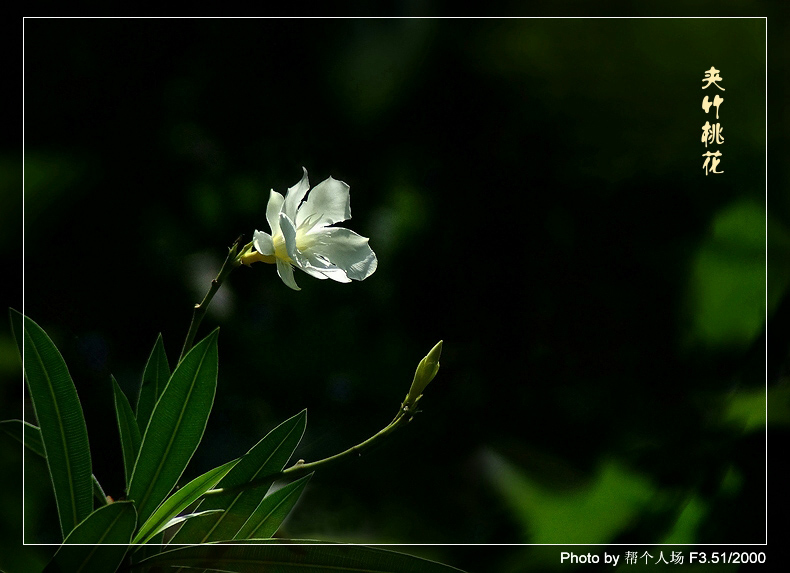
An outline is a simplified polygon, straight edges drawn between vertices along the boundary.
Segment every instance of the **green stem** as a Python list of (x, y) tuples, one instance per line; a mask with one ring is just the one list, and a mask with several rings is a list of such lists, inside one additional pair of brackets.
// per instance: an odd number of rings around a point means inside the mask
[(399, 427), (411, 419), (412, 416), (402, 410), (390, 424), (366, 440), (344, 451), (324, 459), (308, 463), (299, 462), (281, 472), (282, 477), (299, 477), (315, 470), (321, 467), (325, 467), (340, 461), (354, 454), (361, 455), (363, 451), (390, 435)]
[(400, 426), (410, 421), (414, 414), (408, 407), (402, 406), (398, 414), (390, 424), (366, 440), (342, 452), (314, 462), (305, 463), (301, 460), (290, 467), (279, 472), (268, 475), (234, 487), (209, 490), (203, 494), (208, 496), (231, 492), (236, 493), (240, 491), (251, 489), (270, 483), (275, 480), (283, 478), (297, 478), (312, 472), (319, 468), (334, 464), (354, 454), (361, 455), (362, 452), (391, 434)]
[(230, 273), (241, 264), (237, 256), (238, 247), (241, 237), (239, 237), (229, 250), (228, 255), (223, 264), (216, 278), (212, 280), (210, 288), (201, 302), (195, 305), (191, 322), (178, 362), (180, 363), (192, 347), (199, 327), (214, 296)]

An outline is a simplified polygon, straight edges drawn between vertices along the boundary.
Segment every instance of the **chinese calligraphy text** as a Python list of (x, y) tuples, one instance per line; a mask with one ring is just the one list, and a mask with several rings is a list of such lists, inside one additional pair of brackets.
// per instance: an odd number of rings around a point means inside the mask
[[(709, 144), (719, 146), (724, 143), (723, 128), (720, 122), (712, 124), (707, 120), (702, 127), (702, 134), (701, 141), (707, 149)], [(706, 177), (709, 174), (721, 174), (724, 172), (717, 169), (721, 161), (722, 153), (718, 148), (714, 151), (708, 150), (701, 156), (705, 158), (703, 165)], [(726, 90), (718, 83), (723, 81), (719, 70), (712, 66), (711, 68), (704, 72), (705, 76), (702, 81), (705, 85), (701, 86), (704, 91), (712, 86), (722, 91)], [(719, 120), (719, 113), (721, 104), (725, 101), (718, 93), (713, 96), (712, 102), (707, 94), (702, 101), (702, 108), (707, 115), (710, 111), (711, 107), (715, 107), (716, 120)]]

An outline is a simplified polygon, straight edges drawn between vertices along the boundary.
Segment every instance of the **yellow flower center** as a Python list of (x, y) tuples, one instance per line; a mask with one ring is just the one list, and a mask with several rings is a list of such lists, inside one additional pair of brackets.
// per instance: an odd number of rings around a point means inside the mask
[(293, 263), (292, 259), (290, 258), (287, 250), (284, 236), (281, 234), (279, 234), (273, 237), (274, 257), (288, 263)]
[(275, 256), (271, 256), (263, 255), (254, 249), (240, 257), (240, 262), (245, 265), (249, 266), (253, 263), (258, 262), (262, 262), (270, 264), (274, 264), (276, 261)]
[[(240, 262), (245, 265), (248, 266), (256, 262), (263, 262), (269, 264), (275, 264), (278, 259), (291, 264), (296, 264), (290, 257), (288, 253), (284, 236), (281, 232), (271, 239), (274, 250), (274, 255), (264, 255), (254, 249), (240, 257)], [(303, 252), (311, 247), (315, 242), (301, 226), (297, 231), (296, 236), (296, 246), (298, 251)]]

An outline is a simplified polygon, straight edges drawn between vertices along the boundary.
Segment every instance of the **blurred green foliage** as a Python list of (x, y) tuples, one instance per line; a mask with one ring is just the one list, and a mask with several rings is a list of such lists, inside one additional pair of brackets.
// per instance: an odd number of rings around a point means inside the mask
[(603, 461), (590, 483), (560, 491), (542, 487), (502, 460), (492, 456), (488, 461), (493, 480), (516, 511), (524, 529), (523, 541), (533, 543), (606, 543), (621, 533), (640, 512), (644, 512), (656, 495), (655, 488), (645, 478), (610, 461)]
[[(766, 265), (766, 253), (765, 206), (752, 201), (746, 201), (726, 207), (716, 214), (710, 238), (703, 242), (692, 264), (689, 307), (694, 316), (694, 328), (691, 332), (692, 341), (705, 343), (715, 346), (748, 346), (762, 330), (765, 321)], [(786, 283), (777, 285), (782, 293), (786, 287)]]

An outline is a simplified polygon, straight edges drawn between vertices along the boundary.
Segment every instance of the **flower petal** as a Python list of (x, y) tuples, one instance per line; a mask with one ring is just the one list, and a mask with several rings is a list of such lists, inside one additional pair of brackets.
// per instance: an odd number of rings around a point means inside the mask
[(275, 251), (271, 235), (261, 231), (255, 230), (253, 237), (253, 246), (260, 254), (269, 256), (274, 255)]
[(327, 269), (321, 272), (325, 278), (328, 278), (341, 283), (350, 283), (351, 280), (342, 269), (336, 267)]
[(296, 220), (298, 206), (309, 189), (309, 181), (306, 168), (303, 167), (303, 176), (300, 182), (289, 188), (286, 194), (285, 201), (284, 212), (290, 217), (292, 221)]
[(339, 222), (351, 219), (349, 187), (346, 183), (329, 177), (311, 190), (307, 199), (298, 211), (295, 221), (298, 229), (301, 225), (315, 226), (326, 226)]
[(284, 201), (283, 195), (271, 189), (269, 201), (267, 202), (266, 217), (272, 232), (272, 236), (276, 236), (280, 232), (279, 217)]
[(300, 259), (296, 244), (296, 230), (292, 221), (285, 213), (280, 213), (279, 218), (279, 226), (285, 242), (285, 246), (288, 257), (293, 262), (298, 264)]
[(302, 271), (317, 279), (326, 280), (328, 277), (324, 274), (315, 270), (309, 265), (305, 265), (299, 267)]
[(295, 290), (301, 290), (296, 283), (294, 279), (293, 273), (293, 269), (290, 263), (282, 261), (279, 257), (276, 261), (277, 270), (278, 274), (285, 284), (291, 288)]
[(315, 268), (336, 281), (336, 274), (331, 267), (342, 269), (347, 277), (354, 280), (363, 280), (373, 274), (377, 267), (377, 257), (368, 244), (369, 239), (361, 236), (348, 229), (342, 228), (322, 228), (309, 234), (309, 245), (301, 252), (311, 262), (311, 266), (316, 267), (312, 262), (317, 258), (329, 264), (326, 269)]
[(338, 282), (345, 283), (352, 282), (344, 270), (316, 255), (311, 253), (303, 254), (305, 260), (300, 267), (303, 271), (317, 278), (324, 279), (330, 278)]

